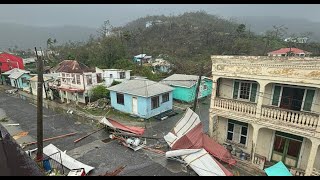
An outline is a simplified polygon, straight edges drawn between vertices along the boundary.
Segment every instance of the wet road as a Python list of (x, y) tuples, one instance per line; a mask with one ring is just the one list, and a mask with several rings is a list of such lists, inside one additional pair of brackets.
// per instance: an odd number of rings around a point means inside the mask
[[(120, 175), (152, 175), (159, 176), (194, 175), (194, 172), (183, 173), (181, 164), (173, 161), (166, 160), (165, 157), (145, 150), (140, 150), (135, 152), (121, 145), (116, 141), (111, 141), (106, 143), (102, 141), (108, 138), (108, 133), (105, 131), (100, 131), (77, 143), (73, 143), (74, 140), (96, 129), (96, 124), (83, 118), (77, 118), (64, 112), (48, 108), (44, 108), (44, 138), (51, 137), (74, 132), (78, 132), (76, 135), (43, 143), (45, 146), (51, 143), (63, 151), (67, 149), (67, 154), (76, 159), (95, 168), (90, 175), (98, 175), (103, 174), (107, 171), (112, 171), (116, 168), (122, 165), (126, 165), (126, 167)], [(8, 127), (9, 132), (26, 131), (29, 133), (27, 137), (19, 139), (18, 143), (29, 142), (36, 139), (36, 106), (30, 101), (7, 95), (0, 91), (0, 117), (5, 113), (10, 119), (10, 123), (20, 123), (19, 127)], [(163, 121), (154, 121), (147, 125), (146, 133), (161, 136), (169, 132), (182, 115), (182, 111), (179, 115), (170, 118)], [(204, 122), (204, 127), (207, 128), (205, 116), (208, 117), (207, 108), (203, 108), (200, 117)], [(29, 146), (24, 150), (33, 149), (37, 146)], [(209, 107), (208, 103), (203, 105)], [(154, 143), (148, 141), (146, 143)]]

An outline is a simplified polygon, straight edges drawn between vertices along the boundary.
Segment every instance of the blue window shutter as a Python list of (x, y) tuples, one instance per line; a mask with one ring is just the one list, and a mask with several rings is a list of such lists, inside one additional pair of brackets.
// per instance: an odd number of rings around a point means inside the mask
[(252, 83), (252, 87), (251, 91), (250, 100), (251, 102), (255, 102), (256, 98), (257, 90), (257, 83)]
[(238, 97), (239, 86), (239, 82), (238, 81), (234, 81), (234, 88), (233, 95), (233, 99), (237, 99)]
[(274, 89), (273, 97), (272, 101), (272, 105), (277, 106), (278, 106), (278, 105), (280, 98), (281, 86), (275, 86)]
[(307, 111), (311, 111), (312, 104), (315, 92), (315, 90), (310, 90), (308, 89), (306, 93), (306, 95), (304, 103), (303, 110)]

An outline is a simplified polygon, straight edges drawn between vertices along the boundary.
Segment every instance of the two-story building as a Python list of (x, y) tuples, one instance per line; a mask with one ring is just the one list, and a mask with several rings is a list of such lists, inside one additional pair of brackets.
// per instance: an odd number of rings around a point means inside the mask
[(307, 57), (230, 56), (211, 56), (212, 62), (212, 70), (213, 82), (210, 112), (209, 129), (209, 133), (212, 138), (216, 139), (219, 143), (232, 145), (251, 155), (252, 164), (257, 166), (257, 162), (262, 162), (257, 158), (264, 158), (269, 163), (282, 161), (286, 166), (307, 175), (319, 175), (320, 165), (320, 152), (319, 148), (320, 140), (320, 122), (319, 118), (320, 108), (320, 57), (311, 58)]
[(128, 80), (130, 80), (130, 74), (131, 70), (115, 69), (102, 69), (96, 68), (96, 72), (102, 74), (102, 78), (104, 79), (105, 86), (107, 87), (111, 86), (111, 84), (115, 81), (122, 82)]
[(53, 73), (59, 73), (60, 85), (58, 87), (60, 95), (61, 101), (69, 103), (72, 101), (78, 103), (78, 102), (83, 103), (89, 103), (89, 92), (91, 88), (98, 84), (98, 79), (99, 75), (94, 71), (96, 70), (91, 69), (87, 66), (77, 61), (73, 60), (65, 60), (60, 63), (54, 68), (52, 70)]

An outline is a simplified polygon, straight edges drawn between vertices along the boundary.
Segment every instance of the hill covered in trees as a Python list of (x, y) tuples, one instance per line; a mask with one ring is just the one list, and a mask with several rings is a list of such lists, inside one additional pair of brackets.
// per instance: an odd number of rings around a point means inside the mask
[(182, 73), (193, 74), (199, 72), (195, 65), (197, 63), (205, 62), (206, 72), (210, 71), (210, 55), (266, 55), (267, 52), (280, 48), (289, 46), (301, 48), (316, 54), (320, 54), (320, 45), (316, 43), (301, 44), (289, 43), (283, 41), (283, 37), (288, 36), (287, 29), (281, 26), (271, 26), (264, 35), (258, 35), (252, 32), (243, 24), (236, 23), (235, 21), (224, 19), (217, 16), (208, 14), (204, 12), (189, 12), (178, 16), (149, 16), (137, 19), (122, 27), (113, 27), (106, 21), (99, 30), (99, 36), (95, 37), (91, 36), (87, 42), (69, 42), (60, 46), (51, 46), (51, 48), (59, 52), (59, 56), (52, 59), (76, 59), (90, 66), (97, 66), (106, 68), (117, 67), (123, 68), (132, 67), (122, 61), (125, 59), (131, 59), (135, 55), (143, 53), (155, 57), (159, 55), (166, 55), (170, 61), (175, 64), (174, 73)]

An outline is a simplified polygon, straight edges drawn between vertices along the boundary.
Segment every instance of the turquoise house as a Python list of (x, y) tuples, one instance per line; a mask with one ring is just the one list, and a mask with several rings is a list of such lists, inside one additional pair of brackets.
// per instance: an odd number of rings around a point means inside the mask
[(21, 89), (29, 88), (29, 80), (31, 77), (28, 71), (20, 70), (17, 71), (12, 73), (8, 76), (9, 80), (10, 78), (11, 86), (16, 88)]
[(172, 95), (173, 88), (167, 85), (145, 79), (136, 79), (132, 80), (126, 81), (114, 86), (109, 87), (111, 102), (111, 106), (119, 111), (137, 116), (146, 119), (148, 119), (159, 114), (167, 111), (172, 110), (173, 102), (173, 93)]
[[(194, 101), (195, 97), (196, 89), (199, 76), (194, 75), (178, 74), (174, 74), (162, 80), (161, 82), (165, 84), (169, 85), (174, 88), (173, 95), (173, 99), (174, 99), (189, 103)], [(198, 99), (203, 98), (209, 96), (211, 96), (212, 88), (212, 80), (207, 77), (202, 76), (202, 79), (199, 90)]]

